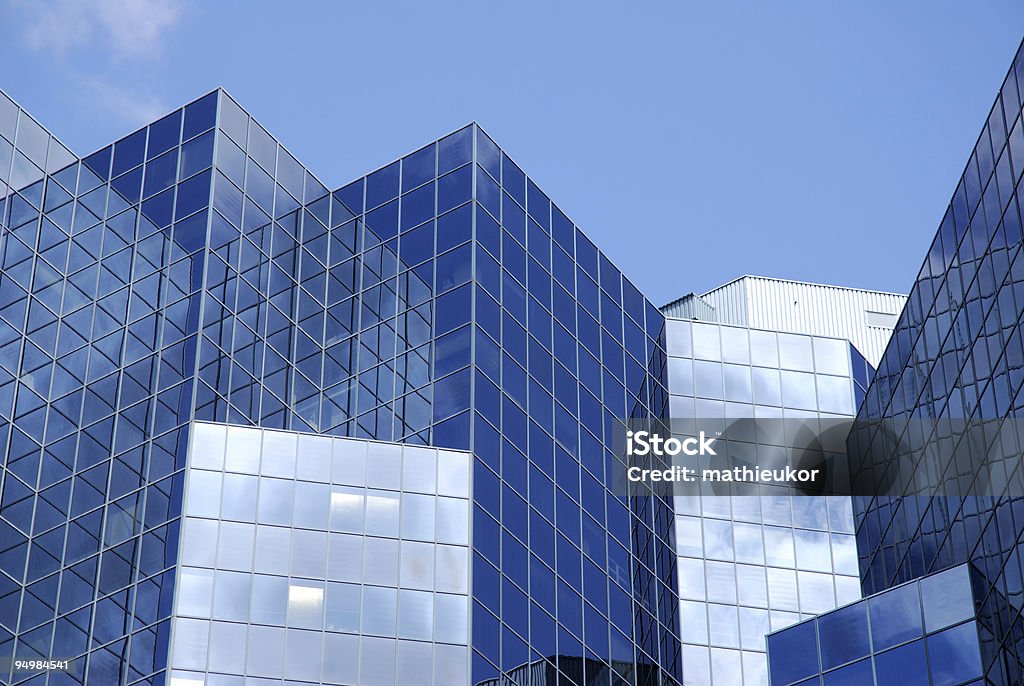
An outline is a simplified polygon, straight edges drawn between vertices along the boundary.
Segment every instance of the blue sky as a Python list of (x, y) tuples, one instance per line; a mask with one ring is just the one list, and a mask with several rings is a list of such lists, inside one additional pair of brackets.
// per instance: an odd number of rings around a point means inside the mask
[(896, 291), (908, 291), (1024, 30), (1024, 3), (1003, 0), (969, 3), (939, 0), (841, 2), (809, 0), (636, 3), (307, 2), (301, 3), (177, 0), (107, 0), (103, 2), (0, 0), (0, 86), (82, 155), (221, 84), (325, 182), (337, 186), (472, 120), (477, 120), (654, 302), (663, 303), (694, 290), (700, 292), (747, 273)]

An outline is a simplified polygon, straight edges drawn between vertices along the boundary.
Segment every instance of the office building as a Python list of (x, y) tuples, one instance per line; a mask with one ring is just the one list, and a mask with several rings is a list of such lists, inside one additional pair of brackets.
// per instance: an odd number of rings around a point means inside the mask
[(906, 295), (748, 275), (738, 278), (700, 295), (692, 293), (662, 307), (665, 316), (691, 318), (759, 329), (844, 339), (849, 340), (873, 368), (877, 366), (906, 299)]
[[(848, 496), (798, 496), (765, 492), (760, 495), (687, 494), (675, 496), (676, 536), (679, 559), (681, 626), (684, 683), (755, 686), (769, 683), (764, 635), (860, 597), (851, 503)], [(674, 431), (692, 432), (689, 422), (755, 419), (770, 421), (852, 418), (873, 370), (847, 340), (671, 318), (667, 319), (670, 408)], [(778, 449), (772, 444), (750, 444), (751, 452)]]
[[(1024, 167), (1024, 125), (1020, 117), (1024, 87), (1024, 52), (1018, 51), (957, 185), (859, 413), (857, 429), (851, 434), (851, 455), (863, 456), (854, 505), (863, 592), (872, 596), (852, 606), (773, 635), (769, 640), (772, 683), (840, 683), (843, 670), (859, 673), (857, 683), (1024, 684), (1024, 621), (1020, 614), (1024, 590), (1022, 582), (1021, 455), (1022, 436), (1016, 418), (1021, 414), (1024, 355), (1020, 324), (1024, 317), (1024, 259), (1021, 255), (1020, 180)], [(832, 625), (837, 621), (868, 629), (873, 640), (836, 652)], [(789, 672), (797, 651), (813, 656), (811, 662)], [(901, 628), (896, 637), (884, 633), (888, 623)], [(938, 625), (929, 622), (929, 611), (945, 617)], [(873, 639), (881, 626), (883, 642)]]
[[(4, 454), (0, 530), (0, 680), (14, 684), (131, 684), (432, 683), (487, 682), (544, 674), (548, 683), (681, 683), (672, 502), (655, 495), (626, 499), (609, 491), (616, 457), (610, 448), (626, 417), (666, 416), (664, 318), (480, 128), (472, 124), (335, 191), (324, 185), (220, 89), (84, 158), (74, 157), (4, 97), (0, 106), (0, 157), (10, 188), (3, 199), (0, 295), (0, 433)], [(70, 664), (46, 671), (18, 667), (17, 660), (59, 658)], [(334, 467), (367, 458), (365, 474)]]

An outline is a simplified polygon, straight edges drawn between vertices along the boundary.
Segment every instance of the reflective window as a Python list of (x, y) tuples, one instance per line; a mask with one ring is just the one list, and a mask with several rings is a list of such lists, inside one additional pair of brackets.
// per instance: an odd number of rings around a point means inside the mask
[(909, 584), (889, 590), (883, 594), (870, 598), (868, 602), (873, 646), (876, 652), (922, 635), (922, 626), (918, 584)]
[(874, 660), (876, 668), (876, 685), (881, 686), (924, 686), (929, 684), (928, 669), (925, 659), (924, 641), (916, 641), (906, 645), (875, 655)]
[(366, 585), (363, 589), (363, 601), (362, 632), (373, 635), (392, 636), (396, 635), (397, 605), (397, 590), (393, 588), (385, 588)]
[(322, 582), (292, 580), (288, 587), (288, 602), (287, 619), (289, 626), (308, 628), (319, 628), (323, 623), (324, 586)]
[(936, 682), (942, 684), (956, 684), (982, 675), (982, 668), (977, 626), (973, 621), (929, 636), (926, 640), (930, 666)]
[(806, 622), (791, 628), (785, 632), (773, 635), (770, 640), (769, 658), (770, 662), (770, 671), (773, 681), (786, 684), (798, 681), (818, 673), (819, 669), (817, 646), (816, 626), (815, 622)]
[(325, 627), (332, 630), (355, 633), (359, 631), (361, 608), (361, 587), (355, 584), (329, 583), (326, 585), (325, 616)]
[(693, 349), (694, 357), (698, 359), (717, 361), (721, 361), (721, 349), (719, 329), (717, 325), (698, 323), (692, 323)]
[(399, 541), (389, 539), (368, 537), (364, 540), (363, 577), (367, 582), (385, 585), (397, 585), (399, 556)]
[(220, 533), (218, 540), (217, 566), (222, 569), (237, 570), (252, 570), (254, 551), (255, 527), (251, 524), (228, 522), (221, 522), (220, 527)]
[(946, 627), (974, 616), (973, 597), (968, 593), (950, 593), (949, 588), (970, 589), (967, 566), (960, 566), (941, 573), (926, 577), (920, 580), (921, 595), (924, 606), (925, 629), (930, 632)]
[(251, 575), (243, 573), (224, 571), (217, 571), (215, 577), (215, 587), (213, 603), (213, 618), (219, 619), (246, 622), (249, 617), (249, 604), (251, 592)]
[(180, 579), (180, 588), (178, 596), (178, 611), (184, 615), (204, 618), (210, 617), (213, 588), (213, 570), (189, 568), (182, 568)]
[(253, 579), (250, 603), (251, 621), (255, 623), (284, 626), (288, 605), (288, 582), (286, 578), (274, 576), (256, 575)]
[(867, 613), (863, 603), (858, 603), (851, 606), (830, 612), (818, 618), (822, 668), (827, 670), (866, 656), (870, 653)]

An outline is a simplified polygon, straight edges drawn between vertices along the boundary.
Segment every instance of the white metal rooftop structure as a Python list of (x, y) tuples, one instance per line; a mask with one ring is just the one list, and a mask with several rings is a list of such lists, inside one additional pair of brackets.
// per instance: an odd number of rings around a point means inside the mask
[(664, 315), (706, 320), (755, 328), (848, 339), (873, 367), (877, 367), (906, 300), (906, 295), (756, 276), (745, 275), (701, 295), (692, 293), (661, 308)]

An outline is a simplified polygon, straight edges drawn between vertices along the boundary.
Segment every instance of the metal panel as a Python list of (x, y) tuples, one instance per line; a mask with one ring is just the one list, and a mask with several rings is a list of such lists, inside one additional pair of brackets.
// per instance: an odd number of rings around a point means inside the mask
[(703, 297), (696, 294), (691, 293), (661, 308), (662, 313), (666, 316), (705, 321), (718, 321), (718, 315), (714, 307), (707, 302)]
[[(873, 325), (882, 321), (877, 315), (869, 317), (868, 312), (899, 315), (906, 301), (906, 295), (752, 276), (744, 276), (700, 296), (702, 300), (713, 307), (718, 322), (774, 330), (848, 339), (860, 351), (873, 367), (877, 366), (892, 333), (892, 328)], [(681, 312), (673, 316), (692, 316)]]

